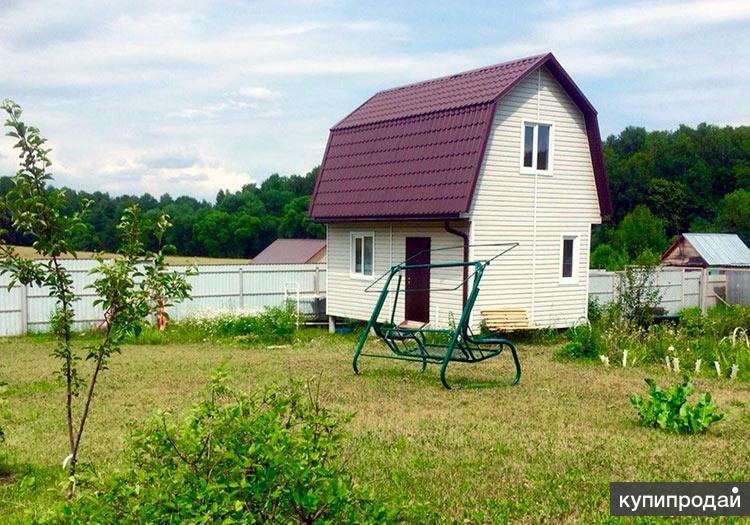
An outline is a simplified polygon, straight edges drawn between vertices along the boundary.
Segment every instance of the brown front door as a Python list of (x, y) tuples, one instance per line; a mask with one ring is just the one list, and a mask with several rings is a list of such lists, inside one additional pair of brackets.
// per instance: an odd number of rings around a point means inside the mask
[[(430, 268), (414, 268), (406, 270), (405, 303), (405, 312), (406, 320), (429, 323), (430, 301)], [(431, 237), (406, 237), (405, 244), (406, 265), (430, 264), (431, 259), (430, 255)]]

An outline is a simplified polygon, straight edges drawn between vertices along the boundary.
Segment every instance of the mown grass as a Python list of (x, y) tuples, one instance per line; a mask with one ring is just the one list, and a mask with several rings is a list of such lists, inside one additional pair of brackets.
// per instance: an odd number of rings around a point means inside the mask
[[(366, 358), (360, 362), (363, 374), (356, 377), (351, 370), (352, 337), (311, 332), (304, 342), (290, 347), (268, 349), (236, 344), (193, 343), (126, 346), (102, 378), (80, 456), (103, 472), (117, 467), (129, 423), (147, 416), (156, 409), (186, 410), (197, 397), (211, 369), (226, 362), (236, 388), (247, 389), (293, 377), (319, 378), (325, 405), (356, 414), (348, 428), (347, 461), (357, 479), (383, 493), (407, 495), (419, 507), (406, 516), (412, 521), (488, 523), (618, 523), (608, 515), (608, 481), (747, 481), (750, 470), (750, 384), (700, 378), (695, 381), (698, 391), (710, 390), (718, 406), (727, 412), (727, 418), (700, 436), (669, 435), (640, 426), (628, 399), (631, 393), (645, 391), (644, 375), (655, 376), (660, 383), (679, 379), (659, 369), (621, 369), (552, 360), (552, 347), (522, 345), (520, 349), (524, 374), (519, 386), (507, 386), (512, 374), (509, 355), (474, 366), (456, 365), (448, 370), (455, 387), (451, 392), (441, 388), (436, 367), (420, 375), (418, 365)], [(14, 454), (14, 476), (0, 481), (0, 521), (21, 523), (61, 498), (62, 461), (66, 454), (63, 411), (63, 387), (52, 377), (57, 363), (49, 356), (51, 344), (42, 338), (0, 339), (0, 381), (6, 382), (11, 419), (5, 425), (8, 443)]]

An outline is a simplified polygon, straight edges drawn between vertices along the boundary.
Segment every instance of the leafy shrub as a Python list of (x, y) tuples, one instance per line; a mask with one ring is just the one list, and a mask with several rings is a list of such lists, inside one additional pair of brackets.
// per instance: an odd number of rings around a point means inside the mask
[(594, 326), (587, 326), (583, 325), (571, 328), (568, 332), (569, 341), (562, 346), (556, 353), (557, 357), (572, 359), (596, 359), (602, 351), (602, 336), (600, 330)]
[(591, 323), (596, 322), (600, 320), (603, 316), (605, 312), (605, 308), (599, 300), (595, 298), (589, 298), (588, 305), (588, 318)]
[(178, 330), (184, 330), (202, 335), (203, 339), (213, 340), (225, 338), (237, 338), (250, 343), (269, 344), (286, 344), (294, 342), (298, 334), (298, 316), (293, 304), (284, 306), (268, 308), (262, 312), (242, 313), (221, 312), (217, 314), (197, 315), (180, 321)]
[(750, 331), (750, 307), (739, 305), (725, 305), (721, 304), (709, 310), (706, 315), (702, 314), (699, 308), (692, 308), (681, 311), (680, 326), (691, 336), (707, 335), (720, 338), (730, 336), (737, 327)]
[(618, 271), (623, 269), (628, 262), (628, 255), (624, 251), (615, 249), (608, 244), (604, 243), (599, 245), (591, 254), (590, 267), (593, 269), (604, 269), (610, 271)]
[(723, 419), (725, 414), (718, 411), (708, 392), (700, 394), (695, 405), (690, 405), (688, 399), (694, 390), (689, 378), (685, 376), (682, 384), (672, 384), (665, 390), (661, 389), (654, 380), (649, 378), (645, 380), (649, 387), (646, 399), (636, 394), (631, 397), (631, 402), (638, 411), (641, 421), (644, 426), (659, 428), (667, 432), (694, 434), (704, 432), (710, 425)]
[(196, 404), (183, 424), (174, 424), (163, 413), (132, 433), (125, 469), (90, 491), (82, 491), (79, 500), (65, 504), (56, 519), (69, 522), (204, 523), (374, 523), (394, 521), (396, 514), (374, 500), (370, 493), (357, 485), (344, 469), (340, 456), (341, 425), (350, 418), (338, 416), (321, 407), (313, 387), (296, 382), (282, 388), (269, 388), (261, 395), (239, 395), (226, 388), (226, 373), (220, 370), (212, 378), (207, 399)]
[(647, 265), (641, 266), (628, 266), (619, 274), (615, 306), (621, 317), (633, 322), (642, 327), (647, 327), (652, 323), (655, 311), (661, 301), (661, 292), (655, 285), (657, 277), (655, 267)]

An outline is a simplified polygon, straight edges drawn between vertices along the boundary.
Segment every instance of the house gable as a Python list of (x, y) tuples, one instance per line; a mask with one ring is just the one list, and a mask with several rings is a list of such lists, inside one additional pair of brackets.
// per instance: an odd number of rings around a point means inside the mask
[[(485, 271), (474, 315), (484, 309), (505, 308), (523, 309), (537, 326), (568, 327), (586, 313), (590, 233), (590, 226), (602, 220), (584, 113), (550, 70), (543, 66), (529, 76), (498, 102), (471, 210), (471, 261), (491, 258), (497, 251), (496, 243), (515, 242), (519, 245)], [(523, 128), (528, 122), (551, 125), (552, 160), (549, 172), (525, 172), (521, 165)], [(573, 239), (572, 278), (566, 279), (562, 274), (564, 239)]]
[(591, 161), (595, 178), (601, 218), (606, 220), (612, 213), (595, 110), (550, 53), (378, 93), (332, 128), (310, 207), (310, 215), (320, 221), (450, 218), (464, 217), (470, 210), (497, 103), (532, 73), (543, 66), (555, 78), (583, 113)]

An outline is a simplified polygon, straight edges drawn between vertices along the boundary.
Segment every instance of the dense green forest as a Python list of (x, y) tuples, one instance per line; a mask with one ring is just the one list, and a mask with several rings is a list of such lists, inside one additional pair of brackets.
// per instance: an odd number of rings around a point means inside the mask
[[(81, 191), (67, 190), (68, 201), (67, 212), (72, 213), (80, 209), (85, 198), (93, 202), (86, 219), (86, 229), (78, 232), (74, 245), (77, 250), (94, 251), (114, 251), (118, 245), (116, 226), (123, 211), (129, 203), (138, 202), (143, 213), (144, 232), (149, 232), (161, 212), (168, 214), (173, 225), (166, 233), (165, 242), (174, 246), (177, 254), (217, 257), (252, 257), (277, 238), (318, 238), (326, 236), (324, 226), (309, 219), (306, 214), (319, 168), (315, 168), (304, 176), (296, 175), (287, 176), (271, 175), (259, 186), (250, 183), (237, 192), (219, 191), (213, 204), (187, 196), (174, 197), (167, 193), (158, 198), (148, 194), (137, 196), (125, 195), (114, 197), (102, 192), (89, 193)], [(0, 212), (0, 228), (11, 231), (6, 239), (10, 244), (27, 245), (28, 241), (13, 231), (6, 216)], [(13, 185), (11, 177), (0, 177), (0, 197)], [(146, 239), (152, 239), (153, 235), (145, 235)]]
[(715, 232), (738, 233), (745, 242), (750, 242), (750, 126), (723, 127), (701, 124), (694, 128), (682, 126), (673, 131), (648, 131), (639, 127), (628, 127), (618, 135), (608, 137), (603, 145), (614, 210), (613, 224), (596, 228), (593, 241), (592, 266), (616, 269), (632, 261), (652, 262), (658, 257), (675, 235), (682, 232)]
[[(701, 124), (695, 128), (683, 126), (673, 131), (647, 131), (643, 128), (630, 127), (605, 139), (604, 150), (614, 209), (613, 223), (595, 228), (592, 262), (595, 267), (617, 268), (629, 262), (656, 258), (676, 233), (688, 231), (737, 232), (746, 242), (750, 242), (750, 127), (723, 127)], [(252, 257), (278, 237), (324, 237), (324, 227), (308, 218), (306, 214), (318, 167), (305, 175), (271, 176), (259, 185), (247, 185), (237, 192), (219, 191), (214, 203), (199, 201), (191, 197), (163, 195), (157, 199), (150, 195), (113, 197), (101, 192), (68, 191), (70, 213), (77, 210), (85, 198), (94, 202), (85, 230), (78, 233), (76, 249), (112, 251), (117, 245), (115, 225), (128, 202), (137, 201), (143, 210), (146, 229), (162, 211), (169, 214), (174, 226), (168, 233), (167, 242), (174, 245), (178, 254), (223, 257)], [(8, 241), (21, 245), (29, 243), (12, 231), (6, 217), (0, 211), (0, 227), (10, 230)], [(11, 177), (0, 177), (0, 197), (12, 184)]]

